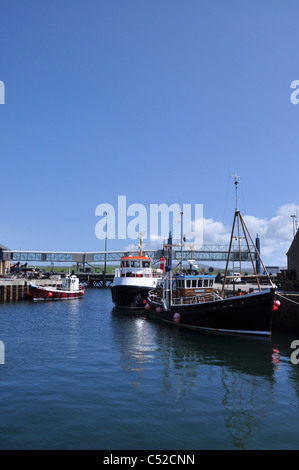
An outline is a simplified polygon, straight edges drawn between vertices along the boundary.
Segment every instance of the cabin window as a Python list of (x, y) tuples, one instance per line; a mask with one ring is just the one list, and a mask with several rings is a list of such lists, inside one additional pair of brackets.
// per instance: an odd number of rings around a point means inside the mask
[(212, 287), (213, 287), (213, 279), (210, 279), (209, 282), (209, 286)]
[(197, 280), (195, 279), (193, 280), (192, 281), (192, 287), (195, 288), (197, 287)]
[(198, 287), (201, 288), (202, 286), (202, 279), (198, 279)]
[(136, 267), (134, 268), (140, 267), (140, 262), (136, 260), (132, 261), (131, 262), (131, 267)]
[(130, 266), (129, 261), (122, 261), (122, 267), (129, 267)]
[(148, 261), (143, 261), (142, 264), (143, 267), (146, 268), (150, 267), (150, 262)]
[(208, 287), (208, 279), (204, 279), (204, 287)]
[(191, 286), (191, 280), (187, 280), (187, 288), (190, 288)]

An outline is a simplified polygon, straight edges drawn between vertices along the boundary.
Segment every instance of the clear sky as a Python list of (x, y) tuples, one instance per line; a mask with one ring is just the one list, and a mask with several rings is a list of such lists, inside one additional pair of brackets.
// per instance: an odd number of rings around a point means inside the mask
[[(149, 210), (150, 204), (203, 204), (204, 231), (203, 242), (207, 244), (227, 240), (234, 209), (234, 188), (232, 174), (240, 175), (240, 208), (254, 236), (259, 232), (263, 257), (268, 264), (286, 265), (286, 253), (293, 236), (293, 218), (298, 208), (299, 106), (291, 103), (291, 82), (299, 79), (298, 45), (299, 41), (299, 4), (296, 0), (85, 0), (3, 0), (0, 5), (0, 80), (5, 84), (5, 104), (0, 104), (1, 212), (0, 242), (12, 249), (83, 251), (104, 250), (104, 242), (96, 237), (95, 228), (99, 218), (95, 214), (96, 207), (105, 202), (117, 208), (118, 196), (126, 196), (128, 205), (139, 203)], [(108, 240), (108, 250), (124, 249), (131, 240)]]

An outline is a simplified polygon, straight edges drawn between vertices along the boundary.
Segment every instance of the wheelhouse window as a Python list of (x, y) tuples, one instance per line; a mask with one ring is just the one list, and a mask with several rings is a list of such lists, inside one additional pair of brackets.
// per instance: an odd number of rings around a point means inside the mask
[(138, 268), (136, 267), (140, 267), (140, 261), (138, 260), (132, 260), (131, 263), (131, 267)]

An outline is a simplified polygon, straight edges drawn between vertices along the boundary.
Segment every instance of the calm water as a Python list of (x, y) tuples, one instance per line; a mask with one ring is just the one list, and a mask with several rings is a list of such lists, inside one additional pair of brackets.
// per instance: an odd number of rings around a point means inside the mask
[(36, 303), (22, 302), (0, 305), (0, 339), (5, 345), (5, 364), (0, 364), (0, 449), (79, 449), (132, 450), (259, 449), (299, 449), (299, 365), (292, 365), (290, 343), (297, 338), (289, 335), (274, 334), (272, 340), (260, 340), (201, 334), (181, 330), (149, 321), (146, 316), (114, 311), (109, 289), (87, 289), (85, 298), (77, 301)]

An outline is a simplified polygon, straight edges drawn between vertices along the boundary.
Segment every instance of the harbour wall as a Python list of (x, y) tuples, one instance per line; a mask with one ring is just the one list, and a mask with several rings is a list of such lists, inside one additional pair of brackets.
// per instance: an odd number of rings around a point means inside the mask
[(273, 331), (283, 331), (287, 332), (298, 333), (298, 340), (299, 338), (299, 292), (289, 292), (277, 291), (276, 296), (280, 302), (280, 306), (277, 310), (273, 312), (273, 319), (272, 321)]

